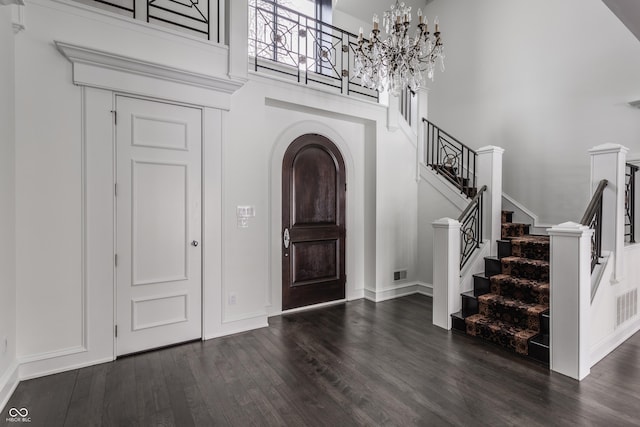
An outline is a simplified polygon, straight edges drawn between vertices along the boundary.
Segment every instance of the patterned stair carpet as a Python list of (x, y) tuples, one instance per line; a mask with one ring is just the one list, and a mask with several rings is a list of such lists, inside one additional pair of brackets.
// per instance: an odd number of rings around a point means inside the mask
[(529, 341), (541, 333), (541, 314), (549, 310), (549, 238), (545, 236), (529, 235), (529, 226), (525, 224), (510, 223), (510, 218), (503, 215), (502, 234), (503, 240), (509, 240), (511, 244), (511, 256), (501, 258), (501, 273), (490, 277), (491, 292), (477, 297), (478, 301), (478, 313), (465, 318), (466, 330), (467, 334), (480, 337), (510, 349), (520, 354), (527, 355), (529, 351)]

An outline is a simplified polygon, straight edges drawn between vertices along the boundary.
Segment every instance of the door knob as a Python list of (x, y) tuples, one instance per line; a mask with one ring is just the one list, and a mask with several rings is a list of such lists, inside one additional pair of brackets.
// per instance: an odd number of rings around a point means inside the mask
[(199, 244), (199, 242), (195, 240), (194, 240), (190, 243), (195, 247), (197, 247)]
[(287, 228), (285, 228), (283, 238), (283, 242), (285, 249), (288, 249), (290, 244), (290, 238), (289, 229)]

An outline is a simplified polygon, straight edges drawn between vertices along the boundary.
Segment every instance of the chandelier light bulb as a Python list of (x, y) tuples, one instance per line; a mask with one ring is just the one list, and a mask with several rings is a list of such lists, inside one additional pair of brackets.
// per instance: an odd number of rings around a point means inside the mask
[(373, 30), (369, 40), (364, 39), (362, 29), (360, 29), (358, 40), (358, 46), (355, 53), (355, 76), (361, 78), (362, 85), (375, 90), (382, 91), (386, 90), (397, 97), (407, 87), (414, 91), (423, 86), (425, 77), (433, 80), (437, 62), (444, 71), (444, 61), (443, 44), (440, 36), (439, 19), (434, 19), (435, 31), (432, 35), (427, 30), (428, 22), (421, 9), (417, 10), (418, 22), (414, 37), (409, 36), (410, 23), (412, 19), (411, 7), (396, 0), (395, 4), (391, 5), (390, 9), (384, 12), (382, 23), (386, 34), (386, 38), (380, 35), (380, 20), (377, 14), (373, 14)]

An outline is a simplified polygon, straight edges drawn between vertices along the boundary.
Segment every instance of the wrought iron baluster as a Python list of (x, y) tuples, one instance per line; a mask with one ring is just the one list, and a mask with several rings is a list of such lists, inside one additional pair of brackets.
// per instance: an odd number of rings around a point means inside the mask
[(480, 247), (483, 239), (483, 195), (487, 188), (485, 184), (477, 193), (467, 207), (462, 213), (458, 219), (461, 224), (460, 262), (460, 268), (463, 268), (468, 261), (475, 250)]
[(636, 220), (635, 215), (635, 210), (636, 174), (639, 168), (638, 166), (631, 164), (627, 164), (625, 174), (625, 240), (629, 243), (635, 243), (635, 224)]
[(605, 180), (601, 180), (593, 195), (591, 200), (580, 223), (588, 226), (595, 231), (592, 236), (591, 267), (592, 273), (601, 258), (602, 240), (602, 231), (603, 193), (609, 181)]

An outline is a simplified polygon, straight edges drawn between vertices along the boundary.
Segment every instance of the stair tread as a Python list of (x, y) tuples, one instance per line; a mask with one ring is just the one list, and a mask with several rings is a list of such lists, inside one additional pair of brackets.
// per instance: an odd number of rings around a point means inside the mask
[(454, 317), (464, 320), (464, 318), (462, 314), (462, 311), (461, 310), (455, 313), (451, 314), (452, 317)]
[(542, 267), (548, 267), (550, 263), (547, 261), (535, 259), (519, 257), (513, 256), (505, 257), (500, 260), (504, 263), (506, 262), (509, 263), (517, 263), (534, 265)]
[(531, 224), (525, 223), (507, 222), (509, 223), (502, 223), (502, 227), (503, 226), (507, 228), (514, 228), (524, 226), (531, 226)]
[(542, 286), (549, 287), (549, 281), (543, 281), (518, 277), (513, 276), (505, 274), (498, 274), (490, 278), (491, 281), (514, 282), (519, 284), (531, 286), (538, 287)]
[(549, 348), (550, 346), (550, 336), (547, 334), (539, 334), (538, 336), (534, 337), (531, 339), (531, 343), (533, 343)]
[(460, 294), (463, 297), (468, 297), (473, 298), (475, 299), (478, 295), (477, 296), (473, 290), (470, 291), (467, 291)]
[(517, 243), (524, 243), (550, 245), (550, 237), (541, 235), (532, 235), (527, 235), (515, 237), (511, 237), (509, 240), (512, 244)]
[(477, 298), (480, 303), (495, 305), (502, 305), (506, 307), (526, 311), (528, 315), (540, 315), (549, 309), (549, 305), (529, 302), (491, 293), (478, 296)]
[(509, 214), (513, 214), (514, 212), (515, 211), (505, 210), (501, 210), (501, 213)]

